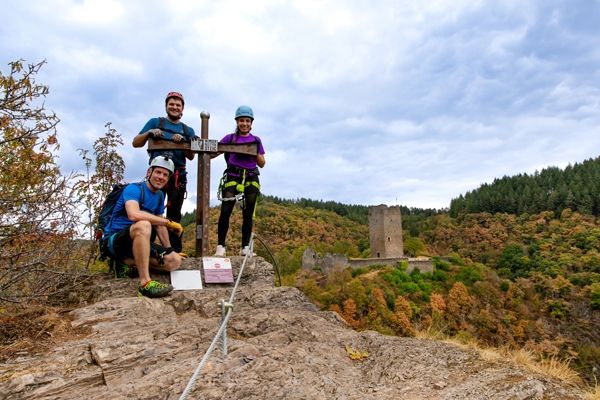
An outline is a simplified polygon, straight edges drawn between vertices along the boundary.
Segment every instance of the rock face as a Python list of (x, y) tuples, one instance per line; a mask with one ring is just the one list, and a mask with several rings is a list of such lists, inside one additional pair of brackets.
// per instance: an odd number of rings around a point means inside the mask
[[(224, 359), (218, 345), (200, 374), (188, 398), (193, 399), (515, 399), (581, 399), (577, 391), (565, 385), (520, 369), (504, 361), (484, 361), (478, 354), (439, 341), (384, 336), (371, 331), (354, 332), (334, 313), (318, 311), (296, 288), (273, 286), (272, 266), (260, 258), (255, 258), (245, 269), (228, 326), (228, 354)], [(179, 399), (219, 327), (221, 315), (219, 300), (229, 298), (232, 286), (214, 285), (199, 291), (176, 292), (165, 299), (134, 298), (135, 281), (111, 280), (98, 285), (93, 304), (72, 312), (72, 326), (89, 327), (90, 335), (61, 344), (47, 354), (23, 356), (0, 365), (0, 399)], [(236, 275), (242, 259), (232, 258)], [(198, 261), (187, 260), (191, 268)]]

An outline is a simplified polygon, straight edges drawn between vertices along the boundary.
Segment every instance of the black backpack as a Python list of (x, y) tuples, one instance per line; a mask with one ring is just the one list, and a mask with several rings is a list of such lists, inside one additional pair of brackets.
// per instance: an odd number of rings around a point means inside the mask
[[(95, 237), (96, 240), (101, 240), (104, 235), (104, 231), (106, 227), (110, 222), (113, 216), (113, 212), (116, 204), (124, 189), (129, 184), (125, 183), (114, 184), (111, 191), (107, 196), (101, 208), (96, 226)], [(137, 184), (140, 188), (141, 193), (140, 204), (140, 208), (144, 200), (144, 190), (141, 183), (139, 181)]]

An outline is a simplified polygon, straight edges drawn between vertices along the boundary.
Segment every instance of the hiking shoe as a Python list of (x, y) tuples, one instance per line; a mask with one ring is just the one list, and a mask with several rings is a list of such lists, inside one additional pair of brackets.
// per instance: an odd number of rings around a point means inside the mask
[(143, 287), (141, 286), (138, 287), (138, 297), (145, 296), (151, 298), (158, 298), (166, 296), (174, 289), (170, 284), (164, 284), (154, 280), (150, 280), (150, 281), (146, 283)]
[(224, 257), (226, 256), (226, 250), (225, 246), (219, 245), (218, 244), (215, 254), (215, 256)]
[(124, 263), (117, 263), (115, 266), (115, 276), (117, 279), (124, 278), (129, 278), (130, 276), (131, 271), (131, 267), (128, 265)]
[(126, 264), (122, 263), (124, 264), (119, 264), (115, 265), (114, 272), (115, 272), (115, 276), (117, 279), (126, 278), (135, 278), (139, 276), (138, 269), (134, 266), (130, 266)]
[(253, 252), (250, 252), (250, 247), (248, 246), (244, 246), (241, 251), (241, 255), (244, 256), (246, 256), (248, 254), (251, 256), (255, 256), (257, 255)]

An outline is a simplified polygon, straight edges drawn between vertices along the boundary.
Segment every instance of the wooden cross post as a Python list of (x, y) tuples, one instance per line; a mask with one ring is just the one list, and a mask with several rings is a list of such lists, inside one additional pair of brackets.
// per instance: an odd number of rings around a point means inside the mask
[[(210, 154), (206, 152), (201, 152), (198, 157), (197, 182), (196, 226), (196, 254), (202, 256), (207, 255), (209, 243), (208, 236), (209, 203), (210, 195)], [(210, 113), (202, 111), (200, 115), (201, 119), (201, 140), (208, 140), (208, 121), (210, 117)]]
[(195, 249), (196, 253), (196, 257), (201, 257), (209, 254), (209, 243), (208, 239), (209, 227), (210, 172), (210, 159), (224, 152), (253, 155), (258, 155), (258, 143), (242, 144), (221, 144), (216, 140), (208, 138), (208, 121), (210, 117), (209, 113), (204, 111), (200, 114), (201, 120), (201, 134), (200, 138), (187, 142), (176, 143), (169, 140), (156, 139), (150, 138), (148, 141), (148, 150), (190, 150), (195, 153), (199, 154), (198, 161), (197, 192), (196, 219), (196, 245)]

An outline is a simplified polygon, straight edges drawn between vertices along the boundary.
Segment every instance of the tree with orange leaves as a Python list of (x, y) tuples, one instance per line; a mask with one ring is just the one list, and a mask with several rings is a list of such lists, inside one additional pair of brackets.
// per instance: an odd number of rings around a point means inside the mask
[(0, 301), (13, 303), (41, 299), (60, 292), (66, 294), (64, 269), (69, 265), (70, 249), (79, 222), (77, 204), (78, 199), (71, 186), (75, 175), (62, 176), (53, 154), (59, 149), (56, 127), (59, 121), (55, 114), (45, 110), (43, 100), (48, 93), (48, 87), (37, 83), (35, 77), (45, 62), (26, 65), (21, 60), (10, 63), (10, 73), (6, 75), (0, 74)]
[(456, 327), (460, 329), (465, 322), (466, 317), (471, 309), (473, 300), (469, 293), (467, 287), (461, 281), (454, 283), (448, 294), (447, 303), (447, 318), (450, 323), (455, 323)]

